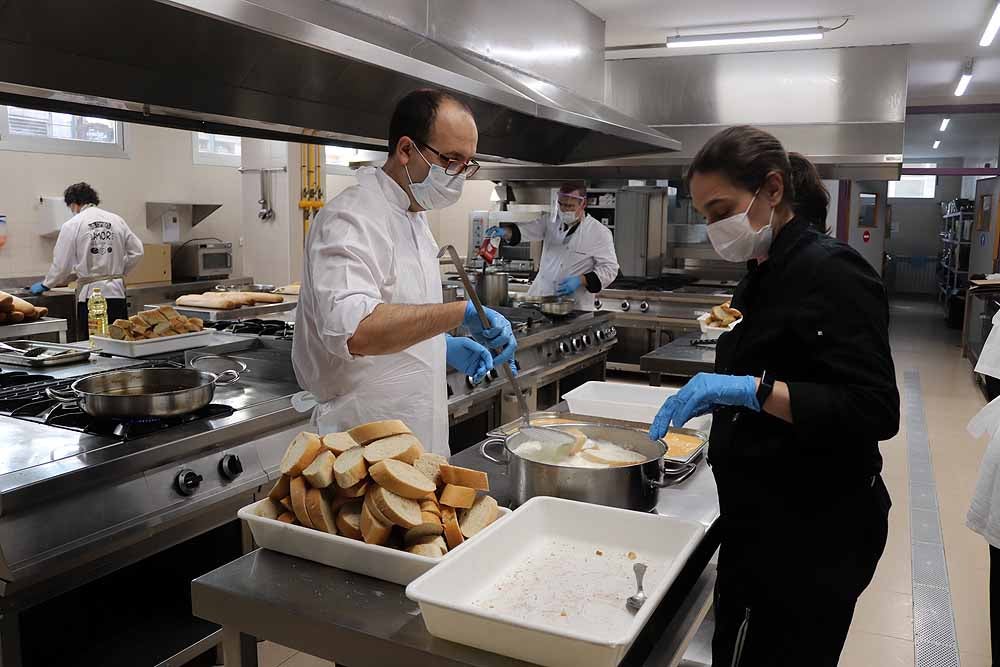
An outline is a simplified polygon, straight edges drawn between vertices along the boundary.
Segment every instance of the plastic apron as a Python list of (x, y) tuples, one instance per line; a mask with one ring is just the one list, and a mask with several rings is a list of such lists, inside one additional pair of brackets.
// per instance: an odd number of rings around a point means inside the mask
[[(560, 231), (558, 223), (550, 221), (545, 235), (540, 268), (528, 291), (528, 296), (548, 296), (556, 294), (559, 282), (568, 276), (582, 273), (584, 268), (590, 270), (590, 255), (580, 249), (584, 219), (573, 234), (567, 237), (565, 232)], [(582, 286), (574, 294), (577, 309), (590, 311), (594, 310), (595, 296)]]
[[(330, 401), (316, 405), (312, 418), (313, 427), (319, 435), (347, 430), (359, 424), (386, 419), (399, 419), (408, 425), (428, 451), (449, 457), (446, 370), (446, 342), (443, 334), (413, 345), (400, 353), (355, 358), (352, 363), (365, 364), (364, 380)], [(423, 216), (419, 221), (408, 215), (406, 220), (393, 220), (391, 227), (393, 238), (392, 256), (384, 259), (395, 262), (396, 283), (393, 304), (439, 304), (443, 302), (439, 263), (437, 257), (438, 247)], [(381, 188), (375, 176), (358, 175), (362, 187)], [(297, 407), (305, 407), (307, 403), (300, 394)], [(392, 215), (387, 202), (386, 214)]]
[[(979, 473), (967, 518), (967, 526), (984, 537), (994, 547), (1000, 548), (1000, 397), (990, 402), (972, 418), (967, 426), (968, 433), (976, 438), (988, 435), (990, 440), (979, 467)], [(993, 318), (993, 327), (985, 343), (974, 371), (1000, 379), (1000, 325), (1000, 311)]]

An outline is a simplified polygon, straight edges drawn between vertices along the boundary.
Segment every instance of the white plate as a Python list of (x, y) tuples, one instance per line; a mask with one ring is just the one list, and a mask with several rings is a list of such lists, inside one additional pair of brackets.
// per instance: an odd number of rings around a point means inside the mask
[[(480, 538), (481, 534), (440, 558), (436, 559), (377, 545), (372, 545), (345, 537), (328, 533), (259, 516), (258, 511), (267, 498), (238, 510), (238, 517), (248, 523), (256, 543), (264, 548), (331, 566), (399, 584), (404, 586)], [(497, 523), (512, 511), (501, 507)]]
[(155, 338), (131, 341), (120, 340), (98, 336), (90, 336), (96, 346), (102, 351), (114, 355), (130, 357), (139, 357), (200, 347), (206, 344), (201, 338), (209, 333), (215, 333), (215, 329), (205, 329), (201, 331)]
[[(547, 497), (535, 497), (517, 509), (509, 518), (488, 528), (452, 556), (408, 586), (407, 596), (418, 603), (430, 635), (548, 667), (614, 667), (622, 659), (703, 537), (704, 525), (673, 518)], [(625, 600), (635, 592), (634, 563), (643, 561), (648, 567), (644, 586), (649, 601), (635, 614), (626, 609)]]

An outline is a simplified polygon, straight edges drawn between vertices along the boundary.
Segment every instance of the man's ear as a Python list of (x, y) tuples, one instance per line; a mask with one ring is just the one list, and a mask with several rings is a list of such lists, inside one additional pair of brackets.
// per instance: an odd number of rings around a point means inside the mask
[(405, 166), (413, 157), (412, 151), (416, 149), (414, 142), (408, 136), (404, 136), (399, 139), (397, 143), (395, 155), (397, 162)]

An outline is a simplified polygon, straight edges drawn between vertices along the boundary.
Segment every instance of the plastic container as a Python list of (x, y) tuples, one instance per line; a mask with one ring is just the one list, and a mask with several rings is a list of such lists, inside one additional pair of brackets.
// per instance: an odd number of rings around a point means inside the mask
[[(372, 545), (338, 535), (334, 535), (301, 526), (292, 525), (260, 516), (258, 512), (263, 500), (238, 510), (238, 517), (248, 523), (256, 543), (264, 548), (313, 561), (326, 565), (403, 585), (408, 584), (432, 568), (481, 538), (482, 533), (438, 559), (417, 555), (383, 546)], [(500, 508), (501, 515), (494, 525), (502, 522), (511, 511), (505, 508)]]
[[(562, 397), (567, 401), (571, 414), (629, 421), (644, 424), (651, 424), (661, 406), (668, 397), (678, 392), (679, 388), (653, 387), (594, 381), (590, 381), (567, 393)], [(689, 420), (684, 426), (707, 433), (711, 427), (711, 414)]]
[(699, 323), (703, 338), (708, 339), (718, 339), (724, 333), (732, 330), (742, 321), (742, 317), (727, 327), (723, 327), (709, 326), (707, 323), (712, 314), (704, 313), (697, 318)]
[(201, 331), (157, 338), (132, 341), (127, 341), (92, 335), (90, 339), (93, 347), (99, 348), (103, 352), (114, 355), (135, 358), (201, 347), (207, 344), (204, 337), (209, 334), (215, 333), (215, 329), (206, 329)]
[[(703, 525), (669, 517), (546, 497), (535, 497), (516, 510), (509, 518), (489, 528), (407, 587), (406, 596), (418, 603), (428, 630), (433, 636), (548, 667), (613, 667), (620, 662), (705, 534)], [(637, 613), (629, 612), (624, 603), (635, 591), (634, 564), (640, 562), (648, 565), (644, 585), (648, 600)]]

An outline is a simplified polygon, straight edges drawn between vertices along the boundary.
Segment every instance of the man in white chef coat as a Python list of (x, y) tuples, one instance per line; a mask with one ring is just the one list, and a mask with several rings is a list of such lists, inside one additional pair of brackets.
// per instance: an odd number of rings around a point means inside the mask
[[(300, 410), (314, 404), (313, 425), (322, 434), (346, 430), (364, 422), (401, 418), (430, 451), (449, 455), (446, 364), (479, 378), (496, 364), (512, 360), (516, 344), (509, 322), (495, 311), (487, 310), (490, 327), (483, 328), (470, 302), (443, 303), (438, 247), (428, 226), (425, 211), (453, 205), (461, 195), (463, 182), (479, 168), (474, 159), (479, 136), (472, 113), (465, 104), (443, 91), (422, 89), (409, 93), (397, 104), (389, 128), (389, 158), (381, 168), (368, 167), (357, 170), (358, 182), (327, 203), (312, 224), (306, 242), (302, 285), (298, 302), (292, 357), (298, 382), (305, 391), (293, 401)], [(444, 335), (464, 324), (474, 338)]]
[[(34, 284), (30, 288), (33, 294), (39, 295), (53, 287), (65, 284), (73, 274), (79, 279), (102, 276), (127, 274), (138, 264), (144, 252), (143, 244), (121, 217), (98, 207), (100, 200), (96, 190), (84, 181), (70, 186), (64, 191), (64, 201), (74, 216), (62, 225), (55, 245), (52, 265), (43, 280)], [(80, 290), (78, 308), (78, 336), (85, 338), (87, 334), (87, 300), (95, 288), (99, 288), (106, 299), (108, 323), (128, 317), (125, 288), (122, 279), (90, 283)]]
[(593, 311), (596, 294), (609, 285), (618, 275), (619, 267), (612, 233), (607, 227), (586, 213), (586, 189), (582, 184), (566, 183), (561, 186), (557, 195), (558, 203), (553, 214), (546, 214), (530, 223), (506, 224), (488, 229), (485, 233), (490, 236), (501, 236), (508, 244), (517, 245), (523, 239), (531, 241), (544, 241), (540, 268), (528, 292), (529, 296), (572, 296), (576, 301), (576, 309)]

